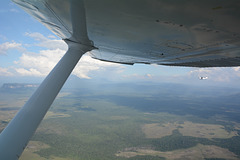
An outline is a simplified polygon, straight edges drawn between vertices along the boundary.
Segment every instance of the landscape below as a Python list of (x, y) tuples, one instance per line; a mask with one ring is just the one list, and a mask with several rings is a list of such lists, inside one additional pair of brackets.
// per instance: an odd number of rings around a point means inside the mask
[[(89, 87), (70, 88), (66, 87), (60, 93), (31, 140), (21, 157), (20, 160), (28, 160), (32, 159), (41, 160), (48, 159), (57, 160), (94, 160), (98, 159), (111, 160), (128, 160), (191, 159), (204, 159), (208, 160), (215, 159), (220, 160), (225, 159), (240, 160), (240, 93), (239, 89), (218, 87), (202, 87), (174, 84), (150, 84), (144, 83), (140, 84), (126, 83), (108, 84), (104, 84), (88, 85)], [(2, 131), (7, 124), (20, 108), (27, 100), (36, 88), (37, 84), (16, 84), (4, 84), (0, 91), (0, 131)]]

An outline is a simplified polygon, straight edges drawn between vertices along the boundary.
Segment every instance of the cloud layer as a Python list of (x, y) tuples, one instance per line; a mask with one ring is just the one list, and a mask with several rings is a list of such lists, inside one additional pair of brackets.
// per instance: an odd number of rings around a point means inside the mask
[[(3, 76), (35, 76), (39, 77), (47, 75), (57, 63), (65, 53), (67, 50), (67, 46), (64, 41), (57, 39), (51, 35), (47, 37), (39, 33), (27, 33), (24, 35), (31, 38), (34, 40), (32, 44), (22, 44), (14, 42), (10, 43), (11, 42), (7, 42), (0, 45), (0, 54), (6, 54), (11, 49), (15, 49), (19, 51), (23, 51), (22, 55), (18, 58), (20, 59), (14, 62), (15, 65), (7, 68), (0, 68), (0, 75)], [(110, 68), (114, 70), (118, 71), (124, 68), (122, 65), (104, 62), (92, 59), (91, 57), (86, 54), (82, 57), (80, 61), (75, 68), (72, 74), (80, 78), (90, 79), (89, 74), (94, 71), (105, 71)], [(41, 49), (37, 53), (33, 52), (29, 52), (27, 48), (34, 47), (34, 46), (41, 47)], [(28, 46), (25, 48), (22, 46)]]
[(22, 44), (14, 42), (6, 42), (1, 44), (0, 45), (0, 55), (3, 54), (7, 54), (8, 51), (12, 49), (14, 49), (18, 50), (23, 51), (23, 49)]
[[(112, 63), (104, 62), (97, 60), (93, 59), (87, 54), (85, 54), (80, 61), (76, 66), (72, 73), (74, 75), (80, 78), (89, 79), (96, 77), (101, 78), (109, 79), (113, 79), (119, 81), (150, 81), (159, 82), (163, 81), (168, 82), (184, 82), (186, 83), (198, 80), (198, 77), (208, 77), (207, 81), (212, 82), (229, 82), (233, 81), (238, 82), (240, 79), (240, 67), (218, 68), (193, 68), (187, 69), (183, 67), (173, 67), (157, 66), (153, 65), (149, 66), (137, 65), (133, 67), (129, 67), (124, 65)], [(43, 77), (47, 75), (57, 63), (65, 53), (67, 49), (67, 46), (64, 41), (61, 40), (52, 35), (48, 36), (45, 36), (39, 33), (25, 33), (25, 37), (29, 37), (32, 39), (32, 43), (28, 44), (23, 44), (15, 42), (7, 42), (0, 44), (0, 55), (8, 55), (8, 53), (14, 50), (21, 53), (19, 59), (12, 62), (12, 66), (0, 66), (0, 76), (24, 76)], [(38, 50), (35, 52), (30, 52), (31, 48), (33, 48), (38, 46)]]

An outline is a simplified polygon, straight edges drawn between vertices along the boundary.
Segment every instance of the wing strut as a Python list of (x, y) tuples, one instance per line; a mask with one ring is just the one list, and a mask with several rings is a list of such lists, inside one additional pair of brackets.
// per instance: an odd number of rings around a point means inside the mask
[(69, 49), (63, 57), (58, 63), (55, 67), (45, 79), (36, 91), (31, 97), (28, 101), (11, 121), (8, 125), (2, 132), (0, 136), (0, 160), (13, 160), (18, 159), (28, 143), (29, 140), (32, 136), (45, 115), (57, 95), (70, 74), (79, 60), (82, 55), (91, 49), (90, 47), (69, 41), (68, 40)]
[(27, 145), (30, 139), (34, 133), (57, 95), (65, 82), (83, 54), (95, 48), (90, 40), (88, 39), (86, 23), (85, 10), (83, 0), (71, 0), (71, 6), (70, 11), (73, 30), (72, 37), (64, 41), (68, 44), (68, 51), (44, 80), (39, 87), (27, 102), (20, 110), (3, 131), (0, 135), (0, 160), (14, 160), (18, 159)]

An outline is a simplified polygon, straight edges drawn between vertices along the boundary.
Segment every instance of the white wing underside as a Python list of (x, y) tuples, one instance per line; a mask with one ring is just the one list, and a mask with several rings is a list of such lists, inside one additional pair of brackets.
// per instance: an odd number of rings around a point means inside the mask
[[(158, 0), (120, 0), (116, 1), (108, 0), (85, 0), (84, 4), (86, 16), (87, 35), (79, 35), (79, 37), (89, 37), (89, 39), (96, 49), (89, 53), (93, 58), (105, 61), (128, 64), (140, 63), (179, 66), (204, 67), (217, 67), (240, 66), (240, 5), (239, 0), (211, 1), (207, 0), (172, 1)], [(72, 0), (12, 0), (18, 4), (26, 11), (57, 35), (63, 39), (68, 39), (74, 41), (78, 38), (72, 36), (73, 31), (70, 12)], [(75, 18), (80, 19), (84, 17), (76, 13)]]

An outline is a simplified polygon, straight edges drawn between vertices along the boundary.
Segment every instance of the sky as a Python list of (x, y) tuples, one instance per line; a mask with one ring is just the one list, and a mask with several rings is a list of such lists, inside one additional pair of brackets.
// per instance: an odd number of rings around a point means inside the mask
[[(65, 53), (67, 49), (67, 44), (37, 21), (14, 4), (9, 0), (1, 0), (0, 3), (0, 85), (4, 83), (40, 83)], [(93, 59), (87, 55), (84, 55), (73, 71), (71, 77), (81, 80), (82, 79), (107, 81), (111, 82), (136, 82), (159, 83), (163, 82), (204, 85), (215, 85), (236, 87), (240, 87), (240, 67), (216, 68), (203, 68), (181, 67), (174, 67), (155, 65), (136, 64), (132, 66), (99, 61)], [(209, 78), (204, 80), (199, 80), (200, 76), (205, 77)]]

